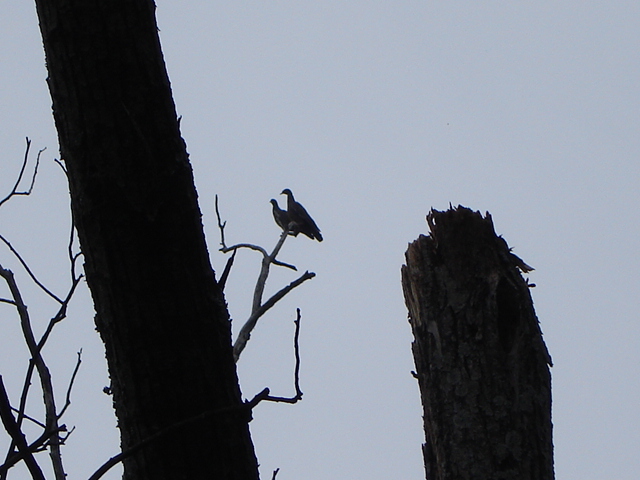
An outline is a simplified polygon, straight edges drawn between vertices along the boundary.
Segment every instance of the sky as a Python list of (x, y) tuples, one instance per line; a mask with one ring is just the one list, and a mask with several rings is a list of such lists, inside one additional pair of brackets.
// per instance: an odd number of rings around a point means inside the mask
[[(249, 242), (272, 248), (279, 236), (268, 201), (289, 187), (317, 222), (325, 239), (321, 244), (303, 237), (287, 239), (279, 258), (318, 275), (293, 291), (261, 320), (237, 366), (244, 396), (250, 398), (267, 385), (275, 395), (293, 395), (293, 324), (296, 308), (301, 308), (302, 401), (295, 405), (259, 404), (250, 427), (263, 478), (279, 467), (278, 480), (339, 478), (424, 479), (421, 446), (424, 438), (418, 388), (412, 376), (411, 334), (399, 279), (407, 244), (426, 232), (425, 214), (459, 204), (492, 214), (496, 230), (535, 271), (529, 274), (536, 311), (553, 361), (553, 413), (556, 477), (562, 480), (608, 478), (635, 480), (640, 469), (640, 362), (639, 281), (640, 85), (640, 5), (636, 2), (557, 2), (307, 1), (241, 2), (159, 0), (157, 7), (160, 35), (177, 109), (194, 170), (213, 267), (220, 273), (227, 259), (221, 252), (213, 199), (218, 194), (228, 243)], [(0, 198), (10, 190), (21, 165), (27, 135), (34, 151), (44, 148), (33, 195), (16, 198), (0, 209), (0, 230), (24, 256), (43, 283), (62, 296), (68, 287), (69, 198), (64, 176), (53, 160), (59, 156), (35, 7), (29, 1), (5, 0), (0, 18)], [(101, 343), (93, 325), (93, 309), (85, 284), (44, 351), (55, 379), (57, 402), (61, 404), (80, 348), (83, 361), (63, 423), (75, 428), (62, 452), (69, 478), (85, 478), (119, 450), (111, 399), (101, 391), (109, 382)], [(0, 304), (0, 371), (15, 404), (28, 359), (14, 311)], [(247, 317), (261, 258), (254, 252), (240, 251), (225, 292), (236, 332)], [(15, 271), (37, 331), (43, 331), (56, 306), (34, 286), (6, 248), (0, 248), (0, 264)], [(274, 268), (266, 290), (271, 294), (297, 277), (296, 272)], [(37, 416), (40, 402), (36, 388), (28, 406)], [(12, 478), (26, 478), (26, 470), (16, 470)], [(6, 450), (7, 439), (0, 435), (0, 452)], [(120, 478), (116, 469), (103, 478)]]

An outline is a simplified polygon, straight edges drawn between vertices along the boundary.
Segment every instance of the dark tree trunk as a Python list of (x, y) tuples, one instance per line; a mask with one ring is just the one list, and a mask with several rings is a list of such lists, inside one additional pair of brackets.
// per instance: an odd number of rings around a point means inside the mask
[(428, 480), (549, 480), (554, 479), (551, 413), (550, 357), (544, 344), (530, 294), (530, 287), (518, 270), (529, 271), (529, 267), (511, 252), (502, 237), (496, 236), (491, 218), (461, 207), (443, 212), (432, 210), (427, 218), (431, 236), (420, 236), (406, 251), (406, 265), (402, 267), (402, 284), (415, 341), (412, 345), (423, 406), (426, 443), (423, 448)]
[(73, 214), (85, 260), (85, 270), (96, 308), (96, 324), (105, 344), (123, 450), (127, 450), (157, 432), (203, 413), (224, 409), (226, 413), (191, 422), (158, 439), (125, 460), (125, 479), (254, 479), (258, 477), (256, 461), (248, 429), (249, 413), (240, 408), (241, 396), (232, 354), (229, 320), (225, 302), (210, 265), (188, 155), (180, 132), (157, 32), (154, 3), (150, 0), (36, 0), (49, 74), (48, 80), (62, 157), (68, 169)]

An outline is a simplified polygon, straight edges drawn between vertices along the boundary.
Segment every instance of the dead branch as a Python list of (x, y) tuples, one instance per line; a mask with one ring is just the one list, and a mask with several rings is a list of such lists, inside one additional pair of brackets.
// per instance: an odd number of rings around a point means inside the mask
[[(0, 479), (4, 480), (9, 468), (23, 459), (28, 467), (33, 453), (48, 448), (56, 480), (62, 480), (66, 477), (62, 464), (60, 446), (68, 436), (62, 438), (59, 433), (66, 430), (66, 426), (58, 424), (58, 421), (70, 403), (70, 394), (80, 363), (80, 358), (70, 380), (65, 406), (59, 415), (56, 411), (55, 400), (50, 372), (42, 357), (41, 352), (54, 326), (65, 318), (68, 305), (83, 275), (76, 274), (76, 263), (81, 253), (73, 252), (74, 240), (74, 227), (72, 218), (68, 247), (71, 277), (71, 285), (65, 298), (61, 298), (48, 289), (36, 276), (25, 260), (6, 238), (0, 234), (0, 239), (19, 261), (33, 282), (50, 297), (60, 304), (58, 311), (50, 321), (40, 340), (36, 342), (27, 308), (14, 277), (13, 272), (0, 266), (0, 276), (8, 285), (11, 298), (2, 298), (0, 302), (12, 305), (16, 308), (25, 341), (31, 355), (20, 398), (19, 408), (13, 409), (16, 413), (15, 426), (19, 432), (25, 419), (40, 425), (44, 430), (41, 436), (25, 450), (26, 440), (11, 435), (12, 442), (7, 454), (5, 463), (0, 468)], [(34, 371), (38, 372), (44, 399), (45, 413), (44, 424), (26, 415), (26, 405)], [(23, 181), (29, 157), (31, 141), (27, 138), (27, 144), (23, 161), (17, 180), (8, 195), (0, 201), (0, 206), (16, 195), (30, 195), (33, 190), (43, 148), (38, 152), (29, 187), (23, 190), (18, 190)], [(57, 159), (56, 161), (66, 174), (66, 169)]]
[(65, 400), (65, 404), (57, 416), (58, 420), (62, 417), (67, 409), (71, 403), (71, 392), (78, 372), (82, 361), (82, 348), (77, 353), (78, 358), (69, 382), (66, 394)]
[[(22, 418), (29, 421), (38, 426), (44, 429), (46, 429), (46, 425), (40, 421), (28, 415), (23, 413)], [(19, 408), (11, 407), (12, 412), (19, 414), (20, 412)]]
[(297, 317), (294, 321), (295, 326), (294, 341), (295, 369), (294, 367), (294, 384), (296, 392), (295, 397), (277, 397), (269, 395), (265, 396), (262, 400), (274, 402), (280, 402), (294, 404), (302, 399), (303, 393), (300, 388), (299, 383), (300, 358), (299, 347), (299, 336), (301, 315), (299, 307), (297, 309)]
[(41, 451), (46, 448), (46, 444), (51, 437), (67, 430), (65, 425), (61, 425), (56, 431), (44, 431), (39, 438), (29, 445), (26, 452), (12, 452), (7, 458), (4, 464), (0, 465), (0, 475), (4, 478), (8, 470), (25, 458), (25, 455)]
[(241, 329), (234, 344), (234, 357), (236, 363), (250, 338), (251, 333), (255, 327), (260, 317), (261, 317), (283, 297), (293, 289), (307, 280), (315, 277), (315, 273), (307, 271), (297, 279), (276, 293), (266, 302), (260, 305), (252, 313)]
[(36, 157), (36, 163), (33, 172), (29, 188), (23, 191), (18, 191), (18, 187), (22, 181), (28, 162), (31, 141), (27, 136), (26, 141), (26, 145), (25, 152), (21, 168), (16, 181), (12, 189), (0, 202), (0, 207), (14, 196), (27, 196), (31, 194), (34, 186), (41, 155), (47, 148), (44, 148), (39, 151)]
[[(24, 338), (31, 356), (30, 364), (34, 364), (39, 376), (45, 404), (45, 423), (49, 431), (59, 430), (51, 374), (40, 353), (41, 347), (36, 343), (31, 324), (31, 320), (12, 271), (4, 268), (0, 265), (0, 275), (8, 285), (12, 298), (16, 305)], [(66, 476), (63, 469), (59, 438), (56, 434), (50, 440), (50, 457), (52, 462), (56, 480), (64, 480)], [(28, 386), (23, 391), (20, 402), (21, 412), (26, 404), (26, 396), (28, 392)], [(22, 421), (20, 412), (19, 414), (17, 424), (19, 429)], [(13, 443), (8, 454), (13, 451)]]
[(48, 289), (45, 285), (41, 283), (35, 275), (30, 268), (27, 263), (19, 253), (12, 245), (4, 236), (0, 234), (0, 240), (5, 243), (5, 244), (18, 260), (20, 262), (27, 273), (38, 287), (40, 287), (46, 294), (59, 303), (61, 304), (64, 302), (60, 298)]
[(225, 266), (225, 268), (218, 282), (219, 285), (221, 290), (224, 291), (225, 285), (226, 285), (226, 281), (228, 277), (234, 262), (237, 251), (238, 250), (234, 250), (231, 256), (228, 260)]
[(0, 376), (0, 416), (5, 429), (12, 439), (13, 443), (17, 446), (18, 450), (23, 457), (26, 465), (33, 479), (38, 480), (45, 480), (44, 475), (33, 455), (30, 451), (24, 435), (14, 418), (12, 413), (9, 399), (1, 375)]
[[(70, 288), (57, 313), (51, 319), (45, 331), (37, 345), (37, 351), (40, 352), (44, 346), (54, 326), (65, 318), (68, 305), (83, 275), (74, 278)], [(29, 389), (32, 383), (32, 377), (37, 364), (32, 358), (29, 363), (26, 374), (20, 399), (20, 404), (17, 410), (18, 416), (18, 426), (22, 424), (23, 419), (30, 419), (25, 413), (26, 405)], [(65, 426), (55, 427), (58, 429), (48, 430), (46, 425), (42, 425), (45, 430), (44, 434), (46, 441), (58, 431), (67, 431)], [(67, 401), (69, 404), (69, 396), (73, 382), (80, 364), (80, 358), (79, 358), (70, 383), (67, 396)], [(5, 465), (8, 464), (12, 454), (14, 445), (13, 444), (10, 448), (6, 458)], [(66, 438), (62, 439), (56, 436), (59, 444), (62, 444)], [(57, 420), (61, 418), (63, 411), (57, 416)], [(11, 301), (12, 305), (17, 305), (15, 301)], [(72, 266), (72, 276), (75, 275)], [(62, 411), (69, 406), (66, 404)], [(51, 431), (54, 433), (45, 433)]]
[(218, 196), (216, 193), (215, 198), (215, 209), (217, 217), (218, 222), (218, 226), (220, 230), (221, 234), (221, 242), (220, 244), (222, 248), (225, 248), (224, 229), (226, 225), (226, 220), (225, 222), (221, 222), (221, 217), (219, 211), (219, 203)]
[(265, 257), (272, 257), (271, 263), (298, 271), (295, 266), (278, 261), (276, 257), (282, 247), (283, 244), (288, 232), (283, 232), (276, 246), (270, 255), (267, 252), (264, 248), (254, 244), (244, 243), (237, 244), (227, 247), (225, 240), (225, 235), (224, 230), (226, 226), (227, 222), (221, 220), (218, 201), (218, 197), (216, 194), (215, 201), (215, 207), (218, 225), (220, 231), (221, 241), (220, 243), (221, 247), (219, 250), (224, 253), (232, 251), (234, 252), (241, 248), (245, 248), (260, 252)]

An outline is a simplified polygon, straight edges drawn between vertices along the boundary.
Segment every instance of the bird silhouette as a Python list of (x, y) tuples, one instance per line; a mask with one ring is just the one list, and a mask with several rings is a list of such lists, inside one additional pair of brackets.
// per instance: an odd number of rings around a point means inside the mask
[(295, 222), (292, 222), (287, 211), (281, 209), (276, 199), (271, 199), (270, 202), (273, 206), (272, 211), (274, 219), (277, 225), (284, 231), (288, 231), (289, 235), (297, 236), (300, 233)]
[(311, 239), (315, 239), (322, 243), (323, 238), (318, 227), (306, 210), (300, 203), (296, 201), (290, 189), (284, 189), (281, 194), (287, 195), (287, 212), (290, 222), (294, 222), (299, 233), (302, 233)]

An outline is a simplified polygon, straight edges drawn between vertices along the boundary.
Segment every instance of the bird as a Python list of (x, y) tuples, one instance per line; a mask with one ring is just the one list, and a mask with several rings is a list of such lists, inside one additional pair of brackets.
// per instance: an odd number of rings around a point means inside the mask
[(289, 216), (290, 222), (294, 222), (299, 233), (302, 233), (311, 239), (315, 239), (322, 243), (323, 238), (318, 227), (306, 210), (300, 203), (296, 201), (290, 189), (284, 189), (281, 194), (287, 195), (287, 213)]
[(288, 212), (280, 208), (278, 203), (276, 199), (271, 199), (270, 202), (273, 206), (272, 210), (274, 219), (277, 225), (284, 231), (288, 231), (289, 235), (297, 236), (299, 233), (296, 223), (291, 221)]

